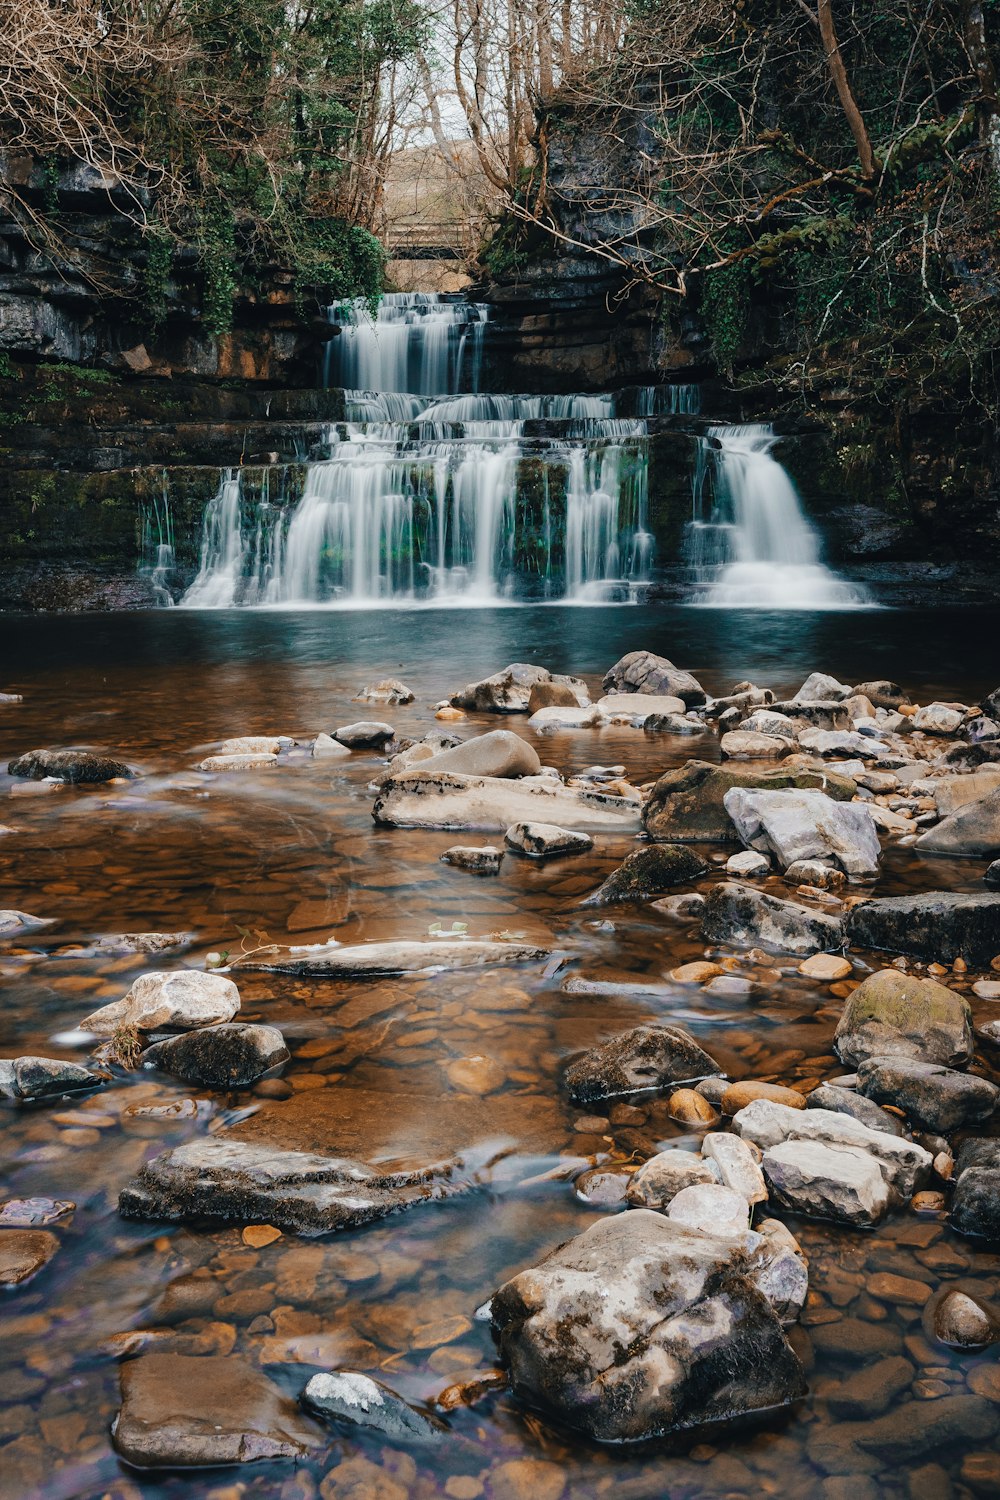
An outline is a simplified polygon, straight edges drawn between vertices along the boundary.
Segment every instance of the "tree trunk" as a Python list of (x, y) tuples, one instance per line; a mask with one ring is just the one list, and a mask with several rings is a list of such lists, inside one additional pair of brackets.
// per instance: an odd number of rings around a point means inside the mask
[(827, 64), (856, 145), (863, 176), (866, 181), (873, 179), (876, 173), (876, 164), (867, 128), (852, 91), (836, 35), (830, 0), (818, 0), (818, 21)]

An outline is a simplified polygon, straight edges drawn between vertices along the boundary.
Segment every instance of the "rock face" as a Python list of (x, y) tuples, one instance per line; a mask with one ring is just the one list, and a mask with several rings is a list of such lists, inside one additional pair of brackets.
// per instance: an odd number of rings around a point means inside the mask
[(0, 1098), (28, 1102), (92, 1090), (102, 1085), (102, 1078), (75, 1064), (59, 1060), (32, 1056), (23, 1056), (12, 1060), (0, 1059)]
[(681, 699), (687, 707), (697, 706), (706, 702), (706, 692), (690, 673), (676, 667), (667, 659), (646, 651), (637, 651), (626, 654), (606, 673), (602, 684), (606, 693), (638, 693), (656, 696), (671, 696)]
[(298, 1459), (320, 1444), (320, 1435), (290, 1400), (247, 1359), (237, 1354), (194, 1357), (160, 1352), (143, 1354), (121, 1366), (122, 1405), (112, 1428), (115, 1449), (127, 1463), (139, 1468), (170, 1468), (231, 1464), (280, 1459)]
[(969, 1236), (1000, 1242), (1000, 1140), (993, 1138), (974, 1138), (964, 1141), (957, 1158), (954, 1178), (955, 1189), (951, 1207), (951, 1222), (958, 1231)]
[(346, 1370), (316, 1374), (308, 1381), (300, 1400), (307, 1410), (327, 1421), (336, 1421), (377, 1431), (391, 1440), (437, 1440), (444, 1429), (410, 1406), (386, 1386), (364, 1374)]
[(917, 840), (917, 847), (923, 852), (965, 857), (979, 857), (992, 858), (1000, 852), (1000, 790), (994, 790), (978, 801), (966, 804), (950, 816), (945, 818)]
[(870, 975), (848, 998), (834, 1037), (837, 1051), (843, 1062), (854, 1066), (874, 1057), (908, 1057), (951, 1066), (966, 1064), (971, 1060), (973, 1047), (971, 1011), (963, 999), (932, 979), (923, 980), (891, 968)]
[(260, 1222), (305, 1235), (324, 1234), (373, 1222), (440, 1193), (424, 1172), (383, 1175), (355, 1161), (295, 1151), (283, 1151), (213, 1136), (165, 1152), (146, 1163), (119, 1196), (119, 1212), (126, 1218), (179, 1221)]
[(767, 1150), (763, 1159), (763, 1169), (773, 1200), (791, 1211), (861, 1227), (878, 1224), (890, 1208), (890, 1192), (877, 1161), (865, 1151), (852, 1146), (832, 1145), (820, 1141), (788, 1140)]
[(861, 1064), (858, 1070), (858, 1088), (865, 1096), (882, 1104), (891, 1104), (903, 1110), (906, 1115), (924, 1130), (946, 1134), (965, 1125), (982, 1123), (992, 1115), (1000, 1098), (1000, 1089), (985, 1079), (915, 1059), (875, 1057)]
[(589, 835), (561, 828), (554, 824), (521, 822), (510, 826), (505, 833), (505, 841), (509, 848), (532, 858), (539, 859), (564, 854), (585, 852), (593, 847), (593, 840)]
[(37, 749), (9, 761), (7, 769), (11, 776), (36, 780), (49, 777), (75, 784), (97, 784), (120, 778), (132, 779), (137, 774), (130, 766), (119, 760), (82, 751)]
[(638, 900), (662, 893), (673, 886), (691, 881), (707, 872), (708, 867), (704, 861), (682, 845), (654, 844), (636, 850), (603, 882), (601, 886), (580, 904), (587, 906), (599, 906)]
[(384, 782), (372, 810), (374, 822), (394, 826), (502, 832), (514, 823), (539, 821), (571, 826), (587, 832), (632, 832), (640, 829), (639, 803), (608, 793), (568, 788), (554, 778), (543, 776), (518, 780), (426, 772), (422, 767)]
[(871, 1129), (898, 1136), (902, 1133), (902, 1126), (897, 1117), (887, 1112), (870, 1100), (851, 1089), (823, 1084), (810, 1092), (806, 1100), (806, 1109), (822, 1109), (849, 1116)]
[(109, 1004), (92, 1013), (80, 1023), (82, 1029), (102, 1035), (111, 1035), (119, 1025), (131, 1025), (142, 1031), (190, 1029), (230, 1021), (240, 1008), (240, 995), (236, 984), (224, 975), (180, 968), (172, 971), (153, 971), (138, 976), (123, 999)]
[(59, 1240), (55, 1235), (45, 1230), (21, 1229), (2, 1229), (0, 1233), (0, 1288), (8, 1288), (20, 1285), (28, 1281), (48, 1264), (59, 1248)]
[(722, 882), (712, 887), (706, 898), (702, 919), (702, 935), (707, 942), (743, 946), (761, 946), (773, 951), (797, 954), (809, 954), (837, 949), (844, 943), (843, 921), (820, 913), (804, 905), (770, 896), (751, 887), (733, 882)]
[(852, 945), (908, 954), (944, 963), (961, 957), (974, 968), (986, 967), (992, 958), (1000, 953), (1000, 896), (987, 893), (969, 895), (934, 892), (922, 895), (882, 898), (857, 904), (847, 918), (847, 936)]
[(800, 860), (833, 859), (851, 878), (862, 879), (876, 875), (881, 848), (871, 813), (864, 803), (838, 802), (817, 790), (768, 791), (734, 787), (724, 795), (724, 805), (742, 841), (751, 848), (772, 853), (784, 869)]
[(493, 1328), (518, 1397), (602, 1442), (642, 1441), (678, 1429), (785, 1404), (805, 1393), (804, 1377), (773, 1310), (751, 1281), (749, 1255), (733, 1241), (701, 1234), (644, 1209), (604, 1219), (501, 1287), (492, 1300)]
[(577, 1103), (590, 1103), (704, 1078), (719, 1073), (718, 1065), (700, 1048), (690, 1033), (680, 1026), (648, 1024), (637, 1027), (591, 1050), (567, 1069), (565, 1077), (570, 1097)]
[(667, 841), (739, 842), (739, 836), (724, 803), (725, 795), (735, 787), (777, 791), (790, 788), (822, 790), (838, 801), (851, 800), (857, 788), (853, 781), (835, 774), (798, 768), (790, 770), (751, 770), (690, 759), (684, 766), (669, 770), (657, 781), (643, 810), (643, 824), (651, 838)]
[(247, 963), (244, 967), (263, 971), (316, 977), (359, 976), (377, 977), (444, 969), (453, 970), (548, 959), (551, 949), (511, 941), (468, 939), (434, 939), (418, 941), (377, 942), (321, 948), (285, 959)]
[(452, 695), (450, 702), (454, 707), (479, 712), (512, 713), (528, 713), (532, 689), (541, 684), (556, 683), (569, 688), (575, 695), (577, 704), (581, 706), (589, 704), (589, 694), (585, 683), (579, 679), (550, 673), (545, 669), (531, 664), (515, 663), (490, 677), (469, 685)]
[(287, 1061), (290, 1055), (279, 1029), (266, 1025), (231, 1023), (207, 1027), (156, 1042), (142, 1053), (142, 1067), (162, 1070), (187, 1082), (219, 1089), (247, 1087), (258, 1081), (269, 1071)]
[(500, 730), (478, 736), (452, 748), (442, 750), (428, 759), (419, 762), (421, 772), (449, 772), (464, 775), (509, 778), (537, 775), (542, 766), (537, 753), (524, 739), (510, 731)]

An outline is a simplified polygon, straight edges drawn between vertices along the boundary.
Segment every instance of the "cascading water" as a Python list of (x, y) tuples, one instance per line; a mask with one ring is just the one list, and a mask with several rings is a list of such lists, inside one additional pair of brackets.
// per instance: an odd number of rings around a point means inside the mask
[(841, 579), (821, 562), (819, 539), (805, 515), (792, 479), (771, 452), (777, 437), (769, 424), (712, 427), (699, 441), (694, 476), (694, 517), (688, 529), (688, 553), (699, 589), (693, 603), (705, 607), (784, 610), (823, 610), (867, 607), (871, 604), (864, 590)]
[(294, 507), (250, 505), (242, 495), (239, 472), (225, 474), (205, 511), (200, 571), (181, 603), (195, 609), (267, 604), (494, 603), (522, 591), (572, 602), (628, 599), (649, 576), (653, 546), (647, 518), (647, 416), (696, 410), (697, 387), (674, 386), (652, 393), (561, 395), (480, 394), (479, 390), (488, 308), (456, 298), (415, 294), (387, 294), (374, 317), (362, 303), (342, 304), (329, 314), (341, 332), (328, 344), (327, 381), (345, 387), (345, 417), (329, 434), (329, 458), (307, 465), (304, 491)]

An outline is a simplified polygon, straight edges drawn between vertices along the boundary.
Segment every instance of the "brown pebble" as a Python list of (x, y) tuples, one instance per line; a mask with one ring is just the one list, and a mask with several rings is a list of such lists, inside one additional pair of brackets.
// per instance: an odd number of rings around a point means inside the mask
[(453, 1087), (464, 1093), (481, 1096), (491, 1093), (500, 1088), (506, 1081), (506, 1074), (503, 1068), (492, 1059), (481, 1055), (456, 1059), (447, 1065), (446, 1070), (447, 1076)]
[(285, 1100), (291, 1097), (294, 1091), (291, 1085), (283, 1079), (277, 1078), (268, 1078), (260, 1081), (252, 1088), (254, 1096), (276, 1100)]
[(717, 1123), (719, 1115), (706, 1098), (692, 1089), (680, 1089), (671, 1095), (667, 1105), (667, 1113), (671, 1118), (680, 1123), (700, 1125)]
[(873, 1296), (897, 1305), (922, 1307), (931, 1295), (931, 1287), (920, 1281), (886, 1272), (877, 1272), (867, 1278), (866, 1289)]
[(745, 1080), (730, 1085), (722, 1096), (721, 1105), (723, 1112), (728, 1115), (733, 1115), (756, 1099), (765, 1099), (797, 1109), (805, 1109), (805, 1099), (802, 1094), (793, 1089), (776, 1084), (755, 1080)]
[(254, 1248), (262, 1248), (280, 1238), (282, 1232), (277, 1228), (271, 1225), (253, 1225), (243, 1228), (242, 1237), (244, 1243)]
[(970, 1370), (967, 1376), (967, 1384), (974, 1393), (996, 1404), (1000, 1404), (1000, 1367), (995, 1363), (983, 1363), (975, 1366)]
[(921, 1379), (913, 1382), (912, 1389), (917, 1398), (927, 1400), (938, 1399), (951, 1393), (951, 1387), (944, 1381), (928, 1379)]
[(852, 969), (851, 962), (840, 955), (822, 953), (811, 956), (799, 965), (798, 972), (806, 977), (822, 981), (840, 981), (850, 976)]
[(566, 1476), (562, 1467), (553, 1462), (531, 1458), (525, 1458), (508, 1461), (491, 1470), (488, 1477), (488, 1494), (491, 1500), (561, 1500), (566, 1484)]
[(723, 973), (723, 968), (718, 964), (707, 961), (695, 961), (683, 965), (671, 971), (669, 977), (677, 983), (686, 984), (700, 984)]

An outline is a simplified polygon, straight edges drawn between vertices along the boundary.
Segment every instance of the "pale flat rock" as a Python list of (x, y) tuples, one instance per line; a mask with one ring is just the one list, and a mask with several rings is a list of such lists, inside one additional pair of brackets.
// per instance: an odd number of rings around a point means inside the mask
[(328, 734), (321, 732), (316, 737), (312, 745), (312, 754), (314, 758), (338, 760), (347, 760), (351, 758), (351, 753), (347, 746), (343, 745)]
[(541, 771), (541, 762), (535, 749), (517, 734), (506, 730), (497, 730), (478, 736), (411, 763), (419, 765), (420, 772), (448, 772), (463, 775), (505, 778), (535, 776)]
[(478, 875), (498, 875), (504, 855), (504, 849), (494, 846), (468, 846), (456, 845), (445, 851), (440, 857), (442, 861), (453, 866)]
[(308, 976), (385, 976), (432, 971), (482, 967), (501, 964), (543, 961), (550, 956), (550, 948), (512, 941), (467, 938), (376, 942), (348, 945), (322, 945), (282, 959), (248, 961), (243, 968)]
[(764, 759), (781, 759), (795, 749), (795, 741), (783, 737), (739, 730), (733, 730), (722, 735), (720, 742), (721, 751), (724, 758), (745, 760)]
[(256, 736), (251, 735), (228, 739), (219, 746), (217, 754), (223, 756), (236, 756), (261, 754), (270, 755), (277, 755), (281, 747), (281, 740), (279, 736), (262, 735)]
[(921, 795), (928, 794), (933, 796), (937, 804), (938, 811), (942, 818), (947, 818), (969, 803), (977, 802), (991, 793), (1000, 789), (1000, 765), (985, 765), (969, 774), (940, 777), (936, 777), (920, 784), (919, 791)]
[(733, 787), (724, 795), (724, 805), (744, 843), (763, 852), (771, 852), (784, 869), (799, 862), (828, 858), (836, 861), (851, 878), (863, 879), (876, 874), (881, 851), (878, 836), (867, 804), (837, 801), (818, 790), (790, 790), (772, 791)]
[(744, 1139), (737, 1135), (723, 1132), (709, 1132), (702, 1141), (702, 1154), (714, 1164), (724, 1185), (740, 1195), (749, 1204), (765, 1201), (767, 1197), (767, 1187), (756, 1158)]
[(221, 974), (186, 969), (148, 972), (138, 976), (125, 996), (90, 1014), (80, 1024), (82, 1030), (109, 1036), (120, 1026), (129, 1025), (143, 1031), (190, 1029), (230, 1021), (240, 1009), (240, 993), (234, 981)]
[(790, 1139), (765, 1151), (762, 1166), (774, 1201), (793, 1212), (863, 1227), (875, 1226), (885, 1217), (891, 1205), (890, 1191), (876, 1160), (865, 1151), (854, 1146), (799, 1139)]
[(598, 729), (606, 726), (611, 721), (597, 705), (578, 706), (554, 705), (538, 709), (528, 720), (529, 727), (535, 731), (541, 733), (563, 730), (588, 729)]
[(112, 1427), (114, 1446), (126, 1463), (140, 1469), (190, 1468), (300, 1458), (321, 1445), (321, 1435), (296, 1404), (241, 1354), (189, 1356), (151, 1351), (121, 1365), (122, 1405)]
[(624, 721), (641, 728), (649, 718), (655, 716), (683, 716), (687, 710), (684, 701), (678, 696), (623, 692), (607, 695), (599, 699), (596, 706), (603, 714), (617, 722)]
[(277, 753), (258, 752), (248, 753), (217, 754), (207, 757), (198, 764), (198, 771), (219, 773), (228, 772), (247, 772), (270, 768), (277, 764), (278, 758)]
[(720, 1175), (716, 1165), (692, 1152), (672, 1148), (663, 1151), (650, 1158), (630, 1177), (626, 1191), (626, 1199), (631, 1206), (659, 1210), (665, 1209), (682, 1190), (697, 1184), (719, 1184)]
[(744, 1196), (721, 1183), (704, 1183), (687, 1186), (674, 1196), (666, 1210), (669, 1219), (687, 1228), (722, 1237), (737, 1237), (746, 1242), (749, 1226), (749, 1204)]
[(394, 705), (405, 705), (413, 702), (415, 697), (413, 691), (398, 679), (386, 678), (360, 688), (353, 701), (360, 702), (370, 702)]
[(729, 857), (725, 867), (728, 874), (744, 879), (763, 878), (770, 874), (771, 866), (767, 856), (749, 848)]
[(371, 814), (376, 823), (394, 826), (501, 832), (516, 822), (543, 822), (572, 827), (585, 832), (638, 832), (641, 825), (641, 807), (628, 798), (595, 790), (569, 788), (553, 777), (534, 777), (517, 780), (426, 772), (419, 768), (382, 784)]
[(23, 911), (12, 909), (0, 910), (0, 937), (8, 938), (29, 930), (54, 924), (56, 919), (47, 919), (38, 917)]
[(537, 859), (563, 854), (586, 852), (593, 847), (593, 839), (587, 834), (544, 823), (522, 823), (511, 825), (505, 832), (505, 842), (510, 849)]
[(995, 788), (980, 799), (963, 805), (924, 834), (917, 841), (917, 847), (921, 852), (964, 857), (979, 857), (991, 859), (1000, 853), (1000, 788)]
[(889, 754), (889, 747), (878, 740), (854, 731), (814, 729), (803, 731), (798, 738), (803, 750), (822, 757), (831, 756), (852, 756), (865, 760), (879, 759)]
[(757, 1099), (738, 1112), (733, 1118), (733, 1128), (738, 1135), (764, 1149), (789, 1141), (807, 1141), (855, 1148), (868, 1154), (885, 1180), (887, 1186), (902, 1201), (908, 1200), (929, 1172), (933, 1159), (930, 1153), (915, 1143), (870, 1127), (852, 1116), (825, 1109), (792, 1109), (768, 1099)]

